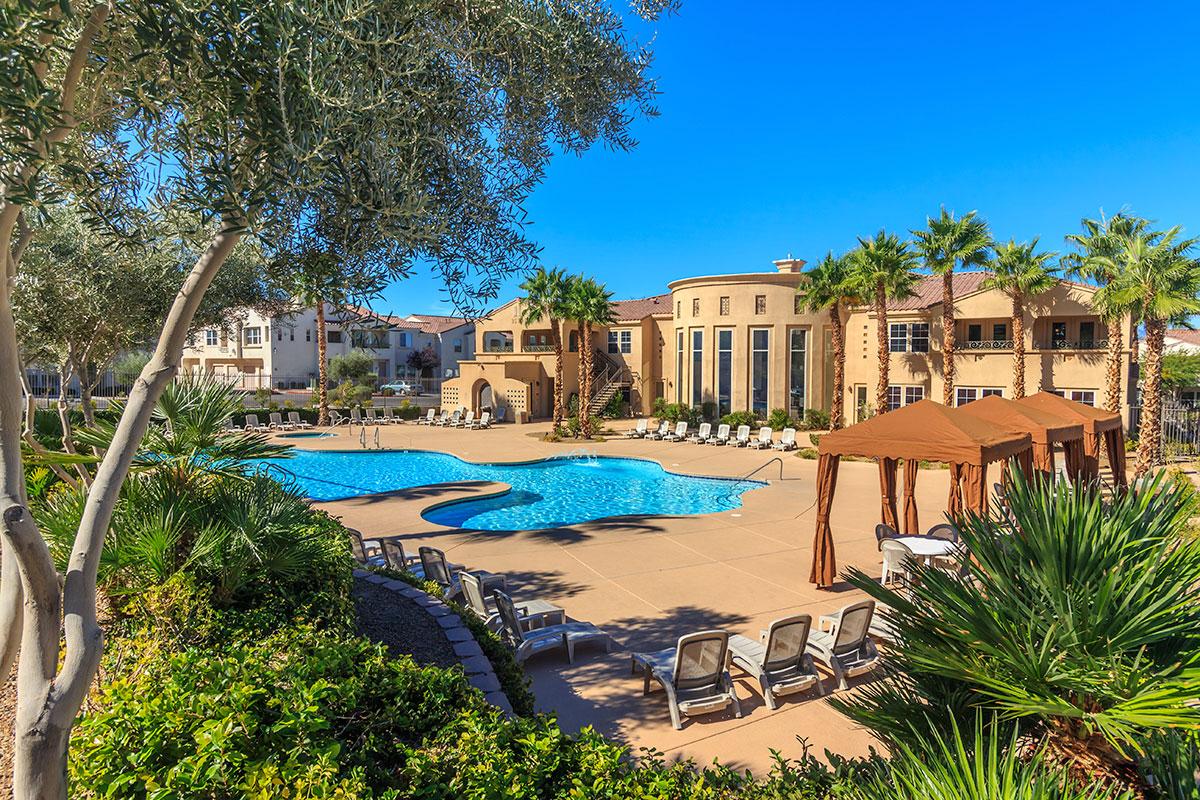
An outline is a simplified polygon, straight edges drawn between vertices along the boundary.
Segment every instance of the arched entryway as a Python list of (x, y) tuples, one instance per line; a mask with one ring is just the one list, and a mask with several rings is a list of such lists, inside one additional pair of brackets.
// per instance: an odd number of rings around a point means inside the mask
[(472, 407), (478, 414), (487, 411), (494, 412), (496, 407), (496, 394), (490, 383), (485, 379), (481, 378), (474, 383), (472, 390)]

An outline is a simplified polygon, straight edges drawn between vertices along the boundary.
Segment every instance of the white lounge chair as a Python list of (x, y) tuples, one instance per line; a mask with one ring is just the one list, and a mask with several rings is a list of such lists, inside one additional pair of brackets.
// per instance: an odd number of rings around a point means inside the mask
[(612, 639), (608, 634), (590, 623), (577, 621), (524, 630), (516, 605), (506, 593), (500, 590), (494, 590), (493, 595), (502, 624), (501, 636), (513, 648), (517, 662), (522, 663), (536, 653), (561, 647), (566, 650), (569, 663), (573, 663), (575, 647), (579, 644), (591, 642), (603, 642), (606, 652), (611, 652)]
[(383, 424), (383, 420), (377, 416), (375, 408), (368, 408), (366, 411), (366, 424), (377, 425)]
[(731, 444), (736, 447), (744, 447), (750, 445), (750, 433), (751, 429), (749, 425), (741, 425), (737, 428), (736, 435)]
[(473, 429), (485, 429), (491, 427), (491, 413), (485, 410), (478, 419), (472, 421), (469, 427)]
[(330, 425), (336, 427), (344, 424), (346, 425), (350, 425), (350, 419), (344, 416), (335, 409), (331, 409), (329, 413), (330, 417)]
[[(502, 623), (493, 592), (489, 597), (486, 586), (474, 575), (465, 571), (458, 574), (467, 608), (483, 621), (492, 632), (498, 631)], [(561, 624), (566, 622), (563, 609), (541, 600), (513, 601), (519, 620), (521, 629), (525, 631), (548, 624)]]
[(356, 406), (350, 409), (350, 425), (356, 425), (363, 426), (364, 423), (360, 408)]
[(261, 432), (265, 432), (269, 431), (268, 426), (260, 423), (257, 414), (247, 414), (245, 420), (244, 431)]
[(764, 449), (772, 447), (772, 429), (768, 426), (762, 426), (759, 431), (758, 438), (749, 442), (748, 445), (751, 449)]
[(296, 428), (299, 429), (311, 429), (313, 425), (302, 420), (298, 411), (288, 411), (288, 422)]
[(718, 426), (717, 433), (711, 437), (706, 443), (712, 445), (720, 446), (729, 444), (730, 440), (730, 425), (722, 423)]
[(736, 718), (742, 716), (734, 685), (727, 669), (728, 633), (718, 630), (709, 630), (682, 636), (674, 648), (648, 653), (634, 653), (631, 658), (631, 671), (642, 668), (644, 681), (643, 694), (650, 694), (652, 678), (662, 685), (666, 692), (672, 724), (675, 729), (682, 729), (681, 715), (696, 715), (716, 712), (732, 705)]
[(463, 417), (460, 418), (459, 421), (451, 426), (454, 427), (469, 428), (473, 426), (475, 412), (472, 410), (468, 410)]
[(422, 418), (418, 418), (417, 423), (419, 425), (433, 425), (435, 420), (436, 410), (433, 408), (429, 408), (427, 412), (426, 416)]
[(461, 411), (456, 410), (452, 413), (443, 412), (442, 417), (438, 420), (436, 420), (434, 424), (441, 427), (456, 427), (461, 417)]
[(797, 447), (796, 438), (796, 430), (792, 427), (783, 429), (780, 441), (772, 445), (772, 448), (781, 451), (789, 451)]
[(871, 672), (881, 664), (879, 653), (868, 634), (874, 613), (875, 604), (873, 600), (865, 600), (844, 607), (834, 616), (834, 630), (833, 634), (816, 631), (810, 633), (807, 649), (816, 660), (828, 667), (838, 681), (838, 691), (848, 689), (847, 679)]
[(688, 423), (685, 421), (681, 421), (677, 423), (673, 432), (668, 433), (662, 437), (664, 441), (682, 441), (686, 436), (688, 428)]
[(812, 625), (810, 614), (798, 614), (773, 621), (761, 635), (762, 641), (755, 641), (739, 635), (731, 636), (729, 642), (732, 663), (759, 680), (763, 696), (769, 708), (775, 710), (781, 697), (816, 688), (818, 695), (823, 694), (820, 677), (806, 648)]
[(294, 430), (295, 426), (289, 423), (283, 421), (281, 412), (269, 412), (269, 419), (268, 428), (272, 430)]
[(403, 422), (401, 419), (393, 415), (393, 409), (389, 406), (384, 406), (379, 411), (378, 422), (381, 424), (391, 425)]
[[(445, 553), (437, 548), (423, 546), (418, 549), (424, 578), (440, 584), (447, 596), (452, 599), (457, 597), (463, 592), (458, 575), (465, 570), (462, 565), (449, 563), (446, 558)], [(504, 576), (491, 573), (484, 570), (473, 570), (472, 573), (488, 588), (503, 588), (505, 584)]]
[(641, 438), (646, 436), (648, 432), (648, 420), (645, 418), (640, 418), (637, 422), (635, 428), (626, 430), (624, 433), (624, 438)]
[(698, 444), (705, 444), (711, 436), (711, 423), (706, 422), (701, 424), (697, 433), (688, 437), (685, 441)]
[(645, 438), (652, 440), (661, 440), (670, 433), (670, 425), (669, 421), (662, 421), (658, 429), (647, 434)]

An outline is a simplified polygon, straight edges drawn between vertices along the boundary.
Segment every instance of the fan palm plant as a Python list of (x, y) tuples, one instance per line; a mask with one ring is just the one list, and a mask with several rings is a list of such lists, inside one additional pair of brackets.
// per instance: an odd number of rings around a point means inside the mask
[(594, 359), (591, 343), (594, 327), (610, 325), (615, 321), (612, 304), (612, 293), (593, 279), (578, 276), (570, 282), (567, 305), (571, 317), (575, 319), (579, 327), (580, 352), (581, 360), (580, 369), (579, 418), (582, 435), (590, 439), (593, 432), (591, 401), (593, 393)]
[(555, 362), (553, 409), (553, 425), (557, 432), (562, 426), (565, 408), (563, 382), (563, 349), (561, 323), (566, 307), (569, 283), (563, 272), (557, 269), (550, 270), (540, 267), (518, 287), (526, 294), (519, 302), (519, 319), (522, 325), (527, 326), (538, 324), (545, 320), (550, 326)]
[(1006, 497), (1008, 515), (968, 516), (957, 520), (964, 548), (971, 554), (959, 574), (920, 564), (911, 564), (912, 582), (906, 590), (892, 590), (855, 569), (848, 580), (891, 608), (886, 614), (896, 628), (896, 645), (890, 653), (896, 675), (834, 704), (890, 742), (904, 741), (916, 720), (944, 731), (950, 718), (962, 723), (982, 708), (1018, 723), (1028, 734), (1040, 737), (1051, 753), (1073, 764), (1116, 775), (1130, 770), (1147, 737), (1168, 729), (1200, 730), (1200, 708), (1193, 702), (1200, 693), (1200, 539), (1185, 534), (1190, 517), (1198, 510), (1195, 492), (1159, 476), (1106, 500), (1098, 490), (1051, 485), (1039, 477), (1029, 484), (1014, 469)]
[(995, 258), (989, 264), (992, 274), (982, 283), (985, 288), (998, 290), (1009, 296), (1012, 304), (1011, 315), (1011, 332), (1013, 343), (1013, 395), (1018, 399), (1025, 397), (1025, 355), (1024, 306), (1028, 299), (1051, 289), (1056, 285), (1055, 268), (1050, 264), (1057, 254), (1052, 252), (1036, 252), (1038, 241), (1036, 237), (1031, 243), (1018, 243), (1012, 240), (1005, 244), (995, 246)]
[[(1147, 231), (1150, 224), (1148, 220), (1121, 212), (1109, 218), (1081, 219), (1082, 232), (1065, 236), (1067, 243), (1075, 247), (1075, 252), (1066, 254), (1061, 262), (1070, 275), (1104, 286), (1116, 281), (1124, 267), (1124, 244), (1128, 237), (1139, 235)], [(1129, 311), (1101, 295), (1096, 297), (1093, 304), (1106, 324), (1107, 330), (1106, 352), (1105, 410), (1119, 413), (1121, 406), (1122, 362), (1124, 346), (1122, 323)]]
[(851, 280), (852, 274), (849, 258), (845, 256), (834, 256), (831, 251), (812, 269), (806, 273), (807, 280), (798, 288), (803, 308), (811, 312), (827, 311), (830, 323), (833, 354), (833, 388), (830, 415), (830, 426), (833, 431), (841, 428), (844, 420), (845, 366), (845, 334), (842, 317), (843, 306), (861, 303), (857, 288)]
[(958, 218), (943, 207), (937, 219), (927, 218), (927, 229), (912, 231), (917, 251), (921, 254), (925, 265), (933, 274), (942, 276), (942, 336), (944, 405), (953, 405), (954, 395), (956, 342), (953, 274), (957, 266), (978, 266), (986, 263), (992, 242), (987, 223), (974, 210)]
[(1200, 263), (1191, 254), (1199, 240), (1180, 238), (1181, 228), (1175, 227), (1161, 233), (1144, 230), (1121, 238), (1122, 265), (1115, 279), (1098, 292), (1108, 306), (1130, 310), (1143, 321), (1145, 329), (1145, 353), (1141, 393), (1142, 414), (1140, 419), (1135, 475), (1142, 476), (1162, 460), (1162, 362), (1165, 333), (1170, 322), (1180, 320), (1200, 311)]
[(877, 414), (888, 411), (888, 393), (890, 357), (887, 302), (912, 296), (916, 276), (912, 271), (918, 259), (917, 254), (909, 248), (909, 243), (881, 229), (872, 239), (859, 238), (859, 247), (850, 253), (850, 284), (861, 297), (870, 299), (877, 320), (878, 374), (876, 397)]

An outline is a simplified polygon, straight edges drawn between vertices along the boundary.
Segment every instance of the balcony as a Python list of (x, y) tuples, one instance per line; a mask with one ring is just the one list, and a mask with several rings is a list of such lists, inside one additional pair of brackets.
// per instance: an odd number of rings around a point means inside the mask
[(554, 348), (552, 344), (544, 343), (526, 343), (522, 345), (522, 352), (531, 353), (544, 353), (553, 352)]
[(1035, 349), (1063, 351), (1093, 351), (1104, 350), (1107, 345), (1106, 341), (1102, 340), (1089, 339), (1085, 340), (1066, 340), (1061, 339), (1035, 344)]
[(514, 349), (512, 342), (488, 342), (484, 344), (483, 353), (512, 353)]
[(963, 352), (986, 351), (1009, 351), (1013, 349), (1013, 339), (998, 339), (996, 340), (964, 341), (957, 342), (956, 348)]

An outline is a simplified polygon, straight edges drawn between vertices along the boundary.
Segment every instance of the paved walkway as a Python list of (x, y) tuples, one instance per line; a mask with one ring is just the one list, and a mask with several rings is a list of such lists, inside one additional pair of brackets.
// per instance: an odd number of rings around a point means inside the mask
[[(536, 424), (481, 431), (450, 430), (412, 425), (381, 427), (382, 446), (446, 451), (472, 461), (521, 461), (583, 449), (602, 455), (640, 456), (657, 460), (667, 469), (698, 474), (743, 476), (767, 464), (755, 477), (769, 480), (769, 486), (746, 493), (740, 510), (693, 517), (623, 517), (549, 530), (510, 533), (448, 529), (424, 521), (421, 509), (459, 495), (494, 490), (496, 485), (464, 484), (430, 487), (321, 504), (348, 524), (374, 536), (398, 535), (411, 553), (422, 543), (441, 547), (454, 561), (506, 575), (514, 597), (541, 597), (563, 606), (572, 618), (591, 621), (612, 632), (620, 645), (611, 655), (581, 649), (573, 666), (557, 653), (533, 658), (527, 666), (541, 710), (557, 712), (562, 727), (570, 732), (588, 724), (633, 748), (654, 747), (672, 758), (718, 759), (737, 767), (765, 771), (771, 764), (770, 748), (798, 756), (802, 736), (820, 753), (826, 748), (845, 755), (865, 755), (874, 740), (819, 698), (784, 703), (779, 711), (767, 710), (752, 680), (738, 679), (744, 718), (718, 715), (689, 719), (680, 732), (672, 729), (661, 691), (643, 698), (640, 677), (630, 674), (628, 652), (670, 647), (680, 634), (707, 628), (721, 628), (753, 637), (771, 620), (795, 612), (828, 613), (861, 596), (845, 583), (823, 592), (808, 583), (814, 520), (816, 462), (782, 453), (783, 466), (768, 463), (779, 453), (635, 440), (547, 443), (538, 438), (549, 426)], [(881, 564), (872, 532), (879, 516), (878, 470), (873, 463), (842, 463), (832, 519), (840, 570), (852, 565), (877, 576)], [(948, 489), (947, 471), (922, 470), (916, 495), (924, 528), (941, 520)], [(357, 437), (343, 431), (336, 437), (304, 444), (307, 448), (358, 448)]]

